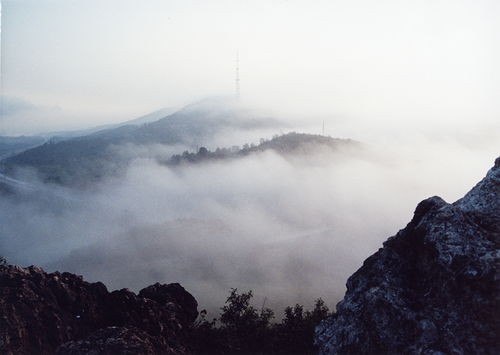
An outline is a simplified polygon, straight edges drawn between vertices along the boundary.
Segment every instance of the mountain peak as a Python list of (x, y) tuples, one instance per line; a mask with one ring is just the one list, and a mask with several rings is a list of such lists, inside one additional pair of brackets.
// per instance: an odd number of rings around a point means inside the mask
[(500, 209), (500, 202), (499, 198), (500, 190), (500, 157), (495, 160), (495, 164), (481, 181), (461, 199), (453, 204), (464, 212), (483, 222), (489, 220), (493, 225), (500, 226), (500, 214), (498, 213)]

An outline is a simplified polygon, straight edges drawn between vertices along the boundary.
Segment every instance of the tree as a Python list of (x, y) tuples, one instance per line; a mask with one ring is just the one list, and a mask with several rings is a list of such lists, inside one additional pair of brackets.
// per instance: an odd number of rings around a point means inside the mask
[(260, 312), (250, 304), (253, 294), (251, 290), (246, 293), (238, 294), (237, 289), (233, 288), (230, 293), (225, 305), (221, 308), (222, 313), (220, 319), (221, 324), (233, 352), (256, 353), (266, 343), (270, 343), (269, 332), (271, 319), (274, 318), (274, 312), (268, 308), (262, 308)]
[(9, 264), (8, 263), (6, 259), (7, 258), (5, 258), (2, 256), (0, 256), (0, 266), (4, 266)]
[(200, 147), (198, 153), (198, 155), (204, 157), (202, 156), (206, 156), (209, 152), (207, 148), (205, 147)]
[(315, 328), (320, 322), (331, 314), (328, 308), (320, 297), (315, 301), (315, 305), (313, 311), (305, 311), (302, 305), (297, 304), (293, 307), (285, 307), (285, 316), (282, 321), (277, 327), (278, 329), (277, 333), (276, 346), (283, 352), (291, 354), (315, 354), (317, 351), (314, 346), (314, 332)]

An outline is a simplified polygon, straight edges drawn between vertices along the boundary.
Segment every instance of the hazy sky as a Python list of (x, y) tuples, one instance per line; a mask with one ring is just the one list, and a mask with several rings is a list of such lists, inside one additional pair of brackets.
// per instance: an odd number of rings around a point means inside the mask
[[(178, 107), (209, 96), (234, 96), (237, 49), (240, 57), (241, 95), (242, 106), (270, 111), (277, 118), (291, 120), (287, 128), (319, 133), (323, 119), (331, 136), (349, 137), (363, 142), (366, 155), (316, 153), (299, 159), (268, 152), (233, 160), (173, 169), (157, 164), (147, 153), (160, 147), (113, 147), (121, 153), (137, 157), (122, 177), (105, 180), (86, 192), (43, 184), (33, 198), (0, 200), (0, 235), (16, 237), (0, 239), (0, 249), (10, 262), (82, 273), (89, 280), (103, 280), (110, 288), (127, 287), (137, 289), (153, 282), (181, 281), (204, 304), (220, 305), (229, 287), (253, 288), (263, 297), (290, 303), (326, 296), (331, 303), (341, 297), (346, 279), (385, 239), (407, 223), (417, 202), (436, 193), (451, 202), (460, 197), (484, 175), (497, 156), (500, 139), (500, 0), (392, 0), (296, 1), (178, 0), (2, 0), (1, 60), (2, 111), (0, 135), (14, 135), (77, 128), (129, 120), (163, 107)], [(245, 144), (245, 132), (236, 132), (237, 144)], [(212, 147), (229, 145), (219, 137)], [(364, 139), (372, 134), (379, 141)]]
[(234, 94), (236, 52), (239, 48), (242, 100), (253, 106), (269, 108), (276, 112), (302, 118), (319, 116), (361, 119), (371, 122), (430, 122), (480, 124), (498, 119), (500, 112), (500, 49), (500, 2), (493, 0), (420, 0), (278, 1), (112, 0), (2, 0), (2, 82), (3, 112), (0, 127), (0, 134), (17, 134), (94, 125), (131, 119), (158, 108), (182, 105), (206, 96)]

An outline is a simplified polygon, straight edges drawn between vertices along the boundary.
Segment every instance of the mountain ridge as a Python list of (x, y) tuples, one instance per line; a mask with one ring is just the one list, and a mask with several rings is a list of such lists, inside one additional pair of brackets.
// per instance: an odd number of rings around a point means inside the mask
[(45, 181), (72, 185), (74, 183), (78, 185), (102, 176), (108, 166), (112, 171), (120, 168), (127, 164), (126, 159), (116, 154), (111, 148), (125, 144), (144, 145), (156, 144), (171, 145), (200, 146), (223, 130), (234, 129), (260, 129), (281, 126), (279, 122), (271, 118), (259, 118), (230, 106), (226, 107), (209, 100), (187, 106), (182, 109), (157, 120), (139, 125), (125, 124), (115, 128), (101, 130), (87, 135), (65, 139), (52, 138), (43, 144), (4, 159), (0, 163), (2, 172), (6, 175), (11, 175), (20, 168), (28, 168), (35, 169)]

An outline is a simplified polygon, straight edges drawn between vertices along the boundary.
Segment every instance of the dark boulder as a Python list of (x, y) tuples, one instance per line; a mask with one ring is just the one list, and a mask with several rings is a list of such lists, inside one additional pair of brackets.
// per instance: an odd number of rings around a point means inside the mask
[(174, 307), (177, 314), (186, 324), (190, 324), (194, 322), (198, 316), (197, 306), (197, 302), (193, 296), (189, 293), (178, 283), (164, 284), (157, 283), (142, 289), (139, 293), (139, 297), (147, 298), (153, 300), (162, 305), (167, 306)]
[(497, 159), (494, 166), (483, 180), (476, 185), (465, 197), (452, 204), (447, 203), (438, 197), (432, 197), (420, 203), (411, 222), (395, 236), (388, 239), (379, 251), (367, 259), (361, 268), (348, 279), (346, 296), (337, 306), (337, 313), (317, 326), (315, 342), (319, 345), (321, 354), (499, 354), (500, 314), (500, 286), (498, 273), (500, 233), (500, 159)]
[[(192, 323), (197, 314), (197, 304), (193, 297), (178, 284), (154, 286), (162, 291), (162, 297), (169, 302), (163, 302), (160, 298), (152, 299), (143, 294), (138, 296), (125, 289), (109, 293), (102, 283), (87, 283), (79, 276), (68, 273), (46, 273), (39, 267), (0, 266), (0, 354), (53, 354), (60, 345), (66, 344), (59, 349), (59, 354), (70, 353), (76, 354), (87, 348), (94, 348), (93, 354), (103, 354), (114, 353), (111, 349), (123, 349), (123, 353), (131, 352), (148, 354), (152, 350), (157, 353), (174, 354), (185, 353), (185, 344), (186, 331)], [(111, 343), (103, 343), (107, 336)], [(141, 351), (136, 351), (141, 345), (145, 345)]]

